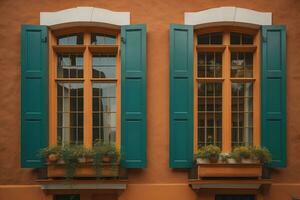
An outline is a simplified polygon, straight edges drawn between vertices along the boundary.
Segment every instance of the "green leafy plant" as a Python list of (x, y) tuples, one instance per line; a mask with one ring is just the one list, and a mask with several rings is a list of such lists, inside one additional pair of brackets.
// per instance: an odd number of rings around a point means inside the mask
[(260, 163), (264, 164), (269, 163), (272, 161), (272, 157), (270, 152), (267, 148), (263, 147), (264, 148), (257, 147), (253, 147), (252, 150), (253, 158), (260, 161)]
[(48, 160), (49, 160), (49, 157), (53, 155), (55, 158), (55, 162), (47, 162), (52, 165), (65, 165), (66, 177), (67, 179), (74, 177), (76, 171), (76, 167), (77, 167), (79, 163), (92, 163), (96, 169), (96, 176), (99, 177), (101, 176), (100, 169), (103, 163), (112, 163), (112, 169), (116, 168), (120, 158), (120, 152), (114, 144), (107, 144), (100, 142), (94, 144), (93, 148), (89, 149), (81, 145), (61, 145), (51, 146), (40, 150), (39, 156)]
[(232, 158), (231, 154), (227, 153), (220, 153), (220, 155), (219, 156), (221, 161), (225, 163), (226, 161), (227, 163), (228, 159)]
[(88, 158), (89, 160), (92, 156), (92, 150), (84, 147), (85, 146), (79, 145), (75, 146), (72, 146), (72, 148), (74, 152), (74, 153), (77, 157), (78, 158), (78, 162), (84, 163), (88, 162)]
[(239, 146), (235, 147), (231, 153), (221, 153), (221, 149), (218, 146), (214, 145), (208, 145), (206, 146), (198, 149), (197, 153), (195, 156), (196, 158), (207, 159), (211, 161), (209, 162), (217, 162), (219, 157), (223, 163), (233, 163), (237, 162), (248, 163), (257, 163), (257, 160), (258, 161), (263, 164), (270, 163), (272, 159), (272, 157), (270, 151), (266, 148), (246, 146)]
[(94, 144), (94, 146), (92, 150), (92, 155), (100, 155), (103, 160), (101, 161), (104, 162), (111, 162), (111, 161), (115, 162), (119, 160), (120, 154), (119, 150), (118, 150), (114, 144), (108, 144), (100, 142), (98, 142)]
[(242, 159), (250, 159), (252, 156), (252, 151), (251, 147), (245, 146), (237, 146), (239, 147), (235, 147), (232, 153), (232, 157), (238, 161), (240, 161)]
[(113, 170), (115, 169), (115, 165), (118, 161), (119, 163), (120, 153), (119, 151), (114, 144), (108, 144), (100, 141), (95, 143), (93, 148), (92, 150), (92, 154), (94, 162), (94, 166), (96, 170), (96, 176), (99, 177), (101, 176), (100, 171), (101, 173), (100, 169), (103, 163), (110, 163), (112, 164), (112, 168)]
[(82, 155), (79, 155), (80, 150), (81, 152), (81, 147), (73, 145), (66, 145), (62, 147), (62, 151), (61, 153), (63, 161), (65, 162), (66, 178), (69, 178), (67, 179), (74, 177), (75, 172), (78, 164), (78, 158)]
[(51, 146), (44, 148), (39, 151), (39, 156), (44, 159), (45, 159), (49, 162), (52, 163), (56, 163), (61, 157), (61, 146), (58, 146), (54, 145), (56, 146)]
[(199, 148), (197, 152), (196, 157), (199, 158), (206, 159), (207, 157), (206, 158), (206, 153), (204, 149), (205, 148)]
[(199, 158), (208, 159), (210, 162), (214, 163), (218, 161), (220, 153), (221, 153), (221, 149), (218, 146), (214, 145), (208, 145), (203, 147), (198, 150), (197, 155)]

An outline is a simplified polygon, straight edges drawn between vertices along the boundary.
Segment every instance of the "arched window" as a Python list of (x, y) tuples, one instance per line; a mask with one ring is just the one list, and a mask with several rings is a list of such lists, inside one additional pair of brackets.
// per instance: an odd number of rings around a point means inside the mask
[(120, 32), (117, 30), (106, 29), (94, 27), (75, 27), (64, 29), (51, 31), (49, 43), (50, 51), (50, 106), (50, 124), (50, 144), (82, 144), (89, 146), (98, 141), (106, 143), (119, 144), (120, 124), (120, 57), (119, 53), (120, 39)]
[(260, 89), (260, 82), (259, 78), (260, 71), (259, 48), (259, 31), (254, 29), (224, 26), (226, 27), (208, 28), (196, 29), (194, 36), (195, 43), (194, 86), (194, 124), (196, 130), (195, 139), (197, 142), (197, 148), (210, 144), (214, 144), (219, 146), (226, 152), (230, 151), (232, 147), (240, 145), (259, 145), (259, 129), (260, 123), (259, 119), (260, 107), (259, 103)]

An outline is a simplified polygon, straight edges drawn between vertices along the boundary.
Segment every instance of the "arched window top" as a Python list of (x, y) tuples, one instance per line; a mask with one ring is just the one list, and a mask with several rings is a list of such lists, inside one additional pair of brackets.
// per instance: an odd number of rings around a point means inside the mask
[(77, 8), (72, 8), (58, 11), (54, 12), (40, 12), (40, 25), (44, 25), (49, 26), (54, 29), (57, 28), (62, 28), (72, 26), (84, 25), (87, 26), (91, 25), (94, 26), (104, 26), (112, 28), (118, 28), (123, 25), (130, 25), (130, 12), (116, 12), (105, 9), (98, 8), (92, 7), (75, 7)]
[(233, 7), (220, 7), (216, 8), (213, 8), (197, 12), (184, 12), (184, 23), (187, 25), (194, 25), (198, 27), (206, 27), (222, 25), (247, 26), (248, 27), (257, 28), (262, 25), (272, 25), (272, 12), (261, 12), (253, 10), (243, 8)]

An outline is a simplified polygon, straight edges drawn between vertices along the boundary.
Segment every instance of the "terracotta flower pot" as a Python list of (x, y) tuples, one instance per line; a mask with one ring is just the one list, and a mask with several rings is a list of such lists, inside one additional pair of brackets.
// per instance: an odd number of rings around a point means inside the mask
[(241, 163), (246, 164), (251, 164), (256, 163), (253, 159), (249, 158), (241, 158)]
[(78, 163), (86, 163), (86, 158), (85, 157), (82, 157), (78, 158)]
[(57, 162), (58, 158), (58, 155), (56, 154), (49, 154), (48, 157), (48, 162), (52, 163)]
[(201, 158), (197, 158), (196, 162), (197, 160), (197, 164), (205, 164), (209, 163), (209, 160), (207, 159)]
[(109, 156), (106, 156), (102, 157), (102, 162), (105, 163), (110, 163), (111, 162), (111, 158)]
[(238, 163), (235, 159), (231, 158), (228, 158), (227, 161), (228, 164), (234, 164)]
[(85, 162), (88, 163), (92, 163), (93, 162), (93, 158), (91, 157), (85, 157)]
[(210, 157), (209, 160), (211, 163), (217, 163), (219, 159), (218, 157)]
[(58, 159), (57, 163), (60, 164), (65, 164), (65, 161), (62, 159)]

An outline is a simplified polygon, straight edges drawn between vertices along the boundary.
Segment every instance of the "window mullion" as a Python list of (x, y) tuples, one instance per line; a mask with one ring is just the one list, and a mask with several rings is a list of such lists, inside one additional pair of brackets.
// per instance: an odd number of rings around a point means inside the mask
[[(92, 81), (91, 83), (92, 76), (91, 55), (91, 54), (87, 47), (84, 52), (84, 103), (84, 146), (89, 147), (93, 146), (92, 145)], [(85, 32), (84, 35), (84, 45), (89, 45), (90, 43), (90, 33)]]
[[(55, 80), (57, 72), (56, 68), (57, 58), (56, 54), (55, 53), (52, 48), (51, 48), (49, 48), (49, 97), (49, 106), (50, 104), (49, 111), (49, 138), (49, 145), (53, 145), (57, 144), (57, 88)], [(51, 46), (56, 44), (56, 40), (52, 32), (50, 30), (49, 32), (49, 46), (51, 47)]]
[[(261, 121), (260, 117), (260, 112), (259, 112), (261, 108), (260, 101), (260, 94), (261, 96), (260, 89), (260, 69), (260, 54), (261, 56), (260, 48), (257, 48), (256, 52), (254, 53), (253, 60), (253, 76), (255, 80), (254, 82), (253, 80), (253, 145), (256, 146), (260, 146), (261, 141), (260, 140), (260, 125)], [(260, 47), (260, 30), (255, 36), (254, 42), (257, 47)]]
[(222, 147), (223, 152), (230, 152), (231, 150), (231, 91), (230, 70), (230, 51), (228, 46), (230, 45), (230, 36), (229, 32), (225, 32), (223, 36), (224, 45), (226, 45), (226, 47), (223, 54), (223, 76), (224, 80), (223, 85), (223, 98), (222, 96), (223, 102), (223, 108), (222, 106), (223, 114), (222, 122), (223, 128), (222, 135), (222, 139), (223, 149)]

